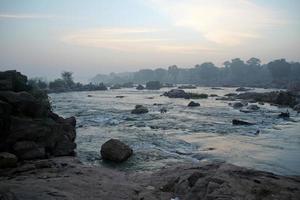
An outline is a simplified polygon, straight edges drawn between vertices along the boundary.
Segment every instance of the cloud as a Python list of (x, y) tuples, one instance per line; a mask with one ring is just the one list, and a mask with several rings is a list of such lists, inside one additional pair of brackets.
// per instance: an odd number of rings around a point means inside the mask
[(198, 32), (199, 35), (212, 42), (224, 45), (237, 45), (247, 40), (260, 37), (262, 29), (269, 26), (276, 26), (281, 25), (285, 22), (279, 19), (274, 13), (267, 9), (259, 6), (249, 0), (174, 0), (149, 0), (151, 6), (156, 9), (166, 14), (171, 20), (174, 26), (188, 28)]
[(57, 16), (53, 15), (45, 15), (29, 14), (0, 14), (0, 18), (15, 19), (48, 19), (57, 18)]
[(208, 50), (212, 51), (212, 48), (207, 48), (202, 45), (190, 44), (186, 43), (186, 41), (182, 41), (175, 36), (177, 35), (172, 34), (172, 30), (165, 29), (147, 28), (95, 28), (93, 29), (82, 30), (74, 33), (70, 33), (62, 37), (62, 41), (68, 44), (89, 47), (108, 49), (126, 52), (168, 52), (177, 53), (192, 54), (197, 53)]

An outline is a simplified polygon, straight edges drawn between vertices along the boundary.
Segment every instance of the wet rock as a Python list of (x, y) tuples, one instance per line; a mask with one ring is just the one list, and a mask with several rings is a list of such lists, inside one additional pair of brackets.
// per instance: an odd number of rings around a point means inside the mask
[(136, 104), (135, 109), (134, 109), (130, 112), (133, 114), (144, 114), (149, 112), (147, 108), (145, 106), (141, 105), (137, 105)]
[(260, 109), (260, 107), (256, 105), (250, 105), (246, 108), (249, 110), (256, 111)]
[(133, 151), (130, 147), (119, 140), (115, 139), (110, 139), (110, 140), (104, 143), (101, 147), (101, 155), (103, 159), (112, 161), (117, 162), (121, 162), (125, 161), (132, 155)]
[(250, 88), (240, 87), (235, 90), (238, 92), (243, 92), (251, 90)]
[(13, 147), (13, 149), (18, 158), (22, 160), (28, 160), (35, 159), (44, 158), (46, 157), (45, 150), (43, 147), (38, 146), (35, 142), (31, 141), (19, 141), (21, 142), (17, 142)]
[(87, 97), (94, 97), (91, 95), (87, 95)]
[(188, 104), (188, 107), (196, 107), (200, 106), (200, 103), (199, 103), (192, 101)]
[[(18, 161), (17, 157), (13, 154), (6, 152), (0, 152), (0, 169), (3, 168), (9, 168), (16, 167), (17, 165), (17, 161)], [(0, 196), (1, 198), (1, 194)]]
[(245, 105), (241, 102), (236, 102), (232, 104), (232, 107), (236, 109), (241, 108)]
[(126, 96), (123, 96), (119, 95), (121, 96), (116, 96), (116, 98), (124, 98)]
[(234, 125), (253, 125), (255, 124), (246, 121), (234, 119), (232, 121), (233, 126)]
[(280, 118), (289, 118), (290, 117), (290, 113), (288, 111), (286, 112), (282, 112), (277, 116)]
[(210, 97), (218, 97), (218, 95), (216, 94), (210, 94)]
[(164, 107), (160, 109), (160, 112), (163, 113), (167, 113), (167, 108)]
[(190, 97), (190, 95), (183, 90), (179, 89), (173, 89), (169, 91), (164, 93), (163, 95), (168, 97), (171, 98), (182, 98), (189, 99)]
[(139, 85), (135, 88), (138, 90), (144, 90), (145, 89), (143, 85)]
[(300, 103), (296, 105), (292, 108), (299, 113), (300, 113)]

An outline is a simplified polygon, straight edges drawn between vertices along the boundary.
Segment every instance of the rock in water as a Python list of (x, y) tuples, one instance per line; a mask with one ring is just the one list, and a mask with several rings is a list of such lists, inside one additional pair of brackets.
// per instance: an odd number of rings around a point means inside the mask
[(144, 90), (145, 89), (143, 85), (139, 85), (135, 88), (138, 90)]
[(17, 165), (17, 160), (18, 160), (16, 156), (13, 154), (6, 152), (1, 152), (0, 155), (0, 169), (3, 168), (9, 168), (16, 167)]
[(233, 105), (233, 108), (237, 109), (243, 107), (244, 105), (244, 104), (240, 102), (235, 102), (237, 103), (233, 103), (232, 107)]
[(249, 88), (240, 87), (235, 90), (239, 92), (240, 92), (252, 90)]
[(101, 147), (101, 155), (103, 159), (112, 161), (117, 162), (121, 162), (125, 161), (132, 155), (133, 151), (129, 146), (120, 141), (116, 139), (110, 139), (110, 140), (104, 143)]
[(300, 113), (300, 103), (296, 105), (292, 108), (299, 113)]
[(135, 109), (134, 109), (130, 112), (133, 114), (141, 114), (148, 113), (149, 112), (147, 108), (145, 106), (141, 105), (137, 105), (136, 104)]
[(286, 112), (282, 112), (277, 116), (280, 118), (289, 118), (290, 117), (290, 113), (288, 111)]
[(190, 95), (183, 90), (179, 89), (173, 89), (169, 91), (164, 93), (163, 95), (168, 97), (171, 98), (182, 98), (189, 99), (190, 97)]
[(251, 110), (255, 111), (260, 109), (260, 107), (256, 105), (250, 105), (246, 108), (249, 110)]
[(188, 107), (196, 107), (200, 106), (200, 104), (196, 102), (192, 101), (188, 104)]
[(234, 119), (232, 121), (233, 126), (234, 125), (255, 125), (252, 123), (240, 120)]

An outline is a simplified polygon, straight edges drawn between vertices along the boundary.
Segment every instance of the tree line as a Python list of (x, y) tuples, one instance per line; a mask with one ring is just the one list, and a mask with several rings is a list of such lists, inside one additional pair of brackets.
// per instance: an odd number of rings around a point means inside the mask
[(193, 84), (205, 86), (238, 86), (261, 87), (274, 87), (285, 88), (296, 85), (299, 86), (300, 82), (300, 62), (288, 62), (284, 59), (280, 59), (272, 61), (266, 64), (262, 64), (260, 59), (256, 58), (250, 58), (249, 60), (245, 61), (239, 58), (235, 58), (230, 61), (225, 61), (222, 67), (218, 67), (211, 62), (207, 62), (195, 65), (193, 68), (180, 68), (175, 65), (171, 66), (166, 69), (161, 68), (153, 69), (143, 69), (136, 72), (123, 74), (113, 73), (106, 75), (97, 75), (92, 80), (93, 83), (98, 83), (103, 82), (107, 84), (119, 84), (127, 82), (131, 82), (140, 84), (144, 84), (149, 81), (158, 81), (162, 83), (177, 84)]

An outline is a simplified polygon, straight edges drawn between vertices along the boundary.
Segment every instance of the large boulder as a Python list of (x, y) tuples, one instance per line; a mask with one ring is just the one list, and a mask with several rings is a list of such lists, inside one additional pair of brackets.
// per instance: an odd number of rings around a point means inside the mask
[(13, 107), (12, 111), (14, 115), (24, 115), (30, 117), (43, 117), (47, 115), (49, 110), (48, 104), (44, 104), (44, 103), (38, 100), (28, 92), (22, 92), (4, 91), (0, 91), (0, 100), (9, 104)]
[(16, 167), (17, 165), (17, 161), (18, 161), (17, 157), (13, 154), (6, 152), (0, 152), (0, 169), (3, 168), (9, 168)]
[(45, 148), (38, 145), (35, 142), (31, 141), (21, 141), (14, 144), (13, 149), (18, 158), (22, 160), (27, 160), (44, 158), (46, 157)]
[(8, 71), (0, 72), (0, 91), (14, 91), (16, 92), (21, 91), (25, 91), (29, 90), (29, 86), (27, 84), (27, 77), (23, 75), (15, 70), (10, 70)]
[(190, 95), (183, 90), (179, 89), (173, 89), (169, 91), (164, 93), (163, 95), (168, 97), (171, 98), (182, 98), (189, 99), (190, 97)]
[(144, 114), (149, 112), (147, 108), (145, 106), (141, 105), (136, 105), (135, 108), (130, 112), (133, 114)]
[(200, 105), (201, 104), (193, 101), (191, 101), (188, 105), (188, 107), (199, 107)]
[(110, 140), (106, 142), (101, 146), (101, 150), (100, 152), (103, 159), (106, 160), (117, 162), (121, 162), (125, 161), (132, 155), (133, 151), (130, 147), (119, 140), (115, 139), (110, 139)]
[(49, 156), (65, 156), (74, 155), (74, 151), (76, 147), (75, 141), (76, 133), (75, 127), (76, 125), (76, 119), (73, 117), (65, 119), (52, 112), (50, 106), (47, 94), (40, 90), (25, 90), (27, 85), (27, 78), (24, 76), (16, 72), (8, 72), (14, 74), (5, 78), (3, 74), (8, 74), (0, 72), (0, 80), (13, 80), (11, 89), (7, 87), (5, 91), (0, 89), (0, 151), (3, 152), (13, 153), (21, 160), (28, 160), (48, 157)]

